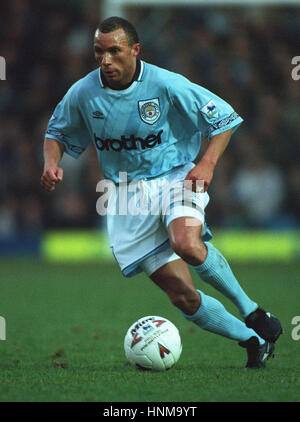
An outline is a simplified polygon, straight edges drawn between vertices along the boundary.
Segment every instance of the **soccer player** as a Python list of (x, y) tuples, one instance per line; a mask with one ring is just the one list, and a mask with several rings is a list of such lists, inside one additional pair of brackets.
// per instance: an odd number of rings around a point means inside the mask
[[(242, 122), (242, 118), (223, 100), (206, 89), (191, 82), (183, 76), (139, 60), (140, 46), (137, 32), (131, 23), (119, 17), (112, 17), (103, 21), (96, 30), (94, 38), (94, 54), (99, 67), (75, 83), (57, 106), (49, 122), (44, 143), (44, 168), (40, 183), (47, 191), (54, 191), (56, 183), (63, 180), (63, 170), (58, 166), (64, 152), (77, 159), (91, 142), (95, 147), (104, 178), (114, 184), (116, 201), (123, 202), (121, 191), (124, 187), (122, 175), (126, 174), (127, 183), (132, 183), (143, 195), (139, 198), (165, 199), (167, 189), (178, 184), (184, 189), (188, 182), (192, 198), (188, 201), (179, 201), (175, 194), (171, 199), (167, 212), (158, 204), (159, 212), (133, 213), (125, 212), (107, 213), (108, 236), (113, 253), (124, 275), (129, 277), (143, 271), (167, 294), (170, 300), (182, 313), (186, 319), (193, 322), (201, 328), (237, 341), (248, 353), (247, 368), (264, 368), (267, 359), (274, 355), (274, 344), (282, 332), (280, 321), (247, 296), (234, 275), (227, 261), (210, 241), (212, 235), (205, 222), (204, 210), (209, 198), (207, 191), (213, 176), (216, 164), (229, 143), (232, 134)], [(189, 268), (194, 269), (201, 279), (220, 291), (236, 305), (242, 319), (237, 318), (228, 312), (220, 302), (195, 288)], [(199, 151), (202, 137), (208, 141), (208, 146), (197, 166), (193, 163)], [(197, 182), (202, 180), (204, 189), (199, 191)], [(134, 193), (127, 194), (128, 204)]]

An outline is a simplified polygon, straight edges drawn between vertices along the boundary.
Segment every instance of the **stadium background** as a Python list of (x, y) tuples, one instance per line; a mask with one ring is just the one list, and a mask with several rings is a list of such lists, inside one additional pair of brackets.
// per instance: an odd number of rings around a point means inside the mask
[[(208, 223), (215, 229), (290, 231), (300, 229), (300, 185), (299, 150), (300, 127), (297, 119), (300, 113), (300, 94), (299, 83), (291, 78), (291, 58), (299, 53), (300, 17), (289, 7), (214, 7), (177, 8), (161, 7), (128, 8), (127, 13), (138, 29), (142, 44), (141, 57), (145, 60), (182, 74), (213, 91), (233, 105), (245, 121), (233, 138), (228, 151), (217, 168), (210, 192), (212, 200), (207, 210)], [(95, 68), (92, 46), (93, 32), (101, 18), (101, 8), (98, 0), (82, 2), (75, 0), (49, 0), (42, 3), (30, 0), (20, 0), (1, 3), (0, 32), (0, 52), (7, 62), (7, 80), (0, 83), (0, 255), (31, 253), (61, 255), (60, 249), (55, 252), (57, 242), (53, 239), (50, 247), (45, 240), (45, 234), (58, 229), (103, 229), (106, 223), (96, 212), (96, 184), (101, 178), (94, 151), (91, 146), (79, 161), (65, 156), (62, 163), (65, 172), (64, 181), (53, 194), (43, 192), (39, 185), (42, 168), (42, 146), (45, 127), (54, 108), (71, 84)], [(93, 236), (94, 242), (88, 242), (90, 250), (83, 253), (97, 256), (97, 238)], [(60, 235), (58, 244), (67, 239)], [(71, 237), (74, 246), (74, 230)]]
[[(0, 341), (1, 359), (0, 401), (168, 401), (299, 401), (300, 385), (299, 322), (299, 262), (300, 189), (299, 148), (300, 82), (292, 79), (292, 57), (299, 56), (300, 24), (299, 8), (289, 7), (156, 7), (127, 8), (127, 15), (136, 25), (141, 37), (143, 59), (183, 74), (221, 96), (236, 108), (245, 121), (234, 136), (216, 171), (210, 190), (212, 200), (208, 207), (207, 218), (214, 234), (214, 242), (229, 260), (235, 273), (250, 297), (281, 318), (285, 333), (279, 340), (276, 357), (262, 374), (240, 371), (245, 363), (245, 351), (223, 338), (190, 326), (161, 292), (142, 274), (128, 280), (123, 278), (108, 248), (104, 229), (105, 221), (96, 214), (96, 185), (101, 177), (92, 147), (78, 161), (66, 156), (63, 160), (64, 180), (53, 193), (44, 192), (39, 184), (43, 166), (42, 149), (45, 128), (54, 108), (71, 84), (95, 68), (92, 45), (94, 30), (103, 16), (100, 0), (12, 0), (0, 3), (0, 55), (7, 60), (6, 79), (0, 81), (0, 315), (6, 322), (6, 341)], [(165, 373), (134, 372), (126, 365), (123, 348), (124, 334), (133, 321), (144, 315), (161, 315), (173, 321), (180, 331), (183, 342), (183, 356), (173, 370)], [(219, 299), (229, 311), (236, 315), (236, 309), (230, 301), (195, 277), (195, 285), (206, 293)], [(4, 339), (0, 324), (0, 340)]]

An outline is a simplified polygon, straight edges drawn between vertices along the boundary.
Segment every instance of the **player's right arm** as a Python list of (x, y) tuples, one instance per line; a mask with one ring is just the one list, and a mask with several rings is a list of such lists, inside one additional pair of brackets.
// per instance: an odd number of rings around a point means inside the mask
[(78, 99), (79, 94), (78, 90), (83, 82), (79, 81), (69, 89), (64, 97), (56, 107), (48, 124), (44, 142), (44, 166), (43, 173), (41, 177), (41, 185), (48, 191), (54, 191), (56, 183), (62, 181), (63, 175), (63, 170), (58, 165), (64, 153), (76, 158), (80, 156), (90, 143), (90, 136), (81, 114)]
[(58, 166), (61, 159), (65, 150), (65, 148), (63, 144), (53, 139), (45, 138), (44, 145), (44, 167), (40, 182), (43, 188), (49, 191), (54, 191), (56, 183), (62, 181), (63, 177), (63, 169)]

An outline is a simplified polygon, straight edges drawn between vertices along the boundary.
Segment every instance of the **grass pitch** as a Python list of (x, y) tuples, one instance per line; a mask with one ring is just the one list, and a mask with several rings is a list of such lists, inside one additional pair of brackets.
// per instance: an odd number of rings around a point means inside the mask
[[(246, 362), (246, 352), (234, 342), (202, 330), (186, 321), (170, 303), (165, 295), (143, 274), (126, 280), (116, 265), (90, 263), (82, 264), (51, 264), (36, 260), (1, 260), (0, 265), (0, 285), (1, 291), (0, 314), (6, 321), (6, 341), (0, 341), (0, 402), (7, 402), (271, 402), (287, 402), (300, 401), (300, 341), (293, 340), (291, 334), (295, 327), (291, 323), (293, 317), (300, 314), (299, 300), (300, 294), (299, 278), (300, 264), (287, 264), (231, 265), (249, 296), (281, 319), (285, 332), (277, 342), (275, 359), (269, 360), (265, 370), (247, 371), (243, 369)], [(180, 360), (172, 370), (163, 373), (141, 372), (127, 365), (123, 349), (123, 339), (128, 328), (136, 319), (148, 315), (158, 315), (170, 319), (180, 330), (183, 343), (183, 350)], [(220, 299), (225, 307), (237, 316), (237, 311), (229, 301), (194, 275), (195, 285), (206, 293)]]

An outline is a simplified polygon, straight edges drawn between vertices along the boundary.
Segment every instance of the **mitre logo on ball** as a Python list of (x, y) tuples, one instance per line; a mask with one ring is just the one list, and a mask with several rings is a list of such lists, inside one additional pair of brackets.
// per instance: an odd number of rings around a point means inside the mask
[(160, 117), (161, 113), (160, 108), (159, 98), (153, 98), (155, 99), (142, 100), (138, 101), (139, 113), (142, 120), (146, 123), (151, 125), (158, 121)]

